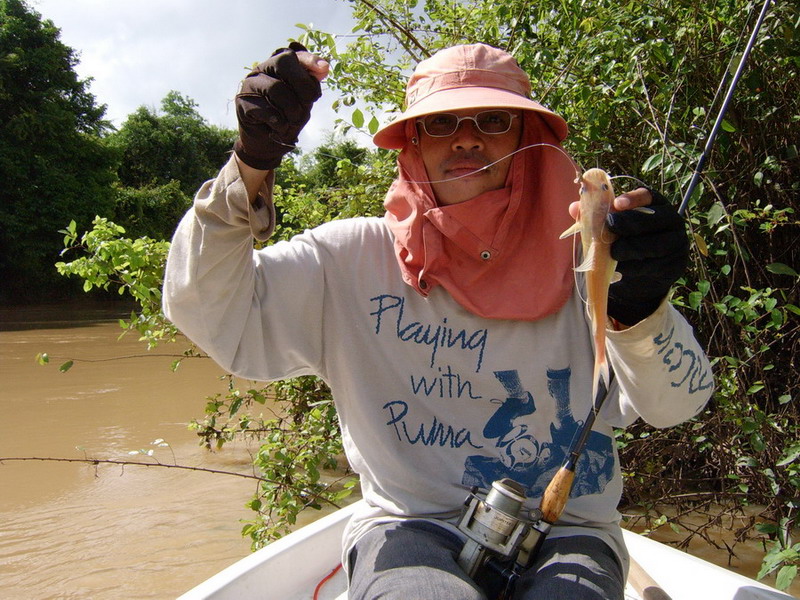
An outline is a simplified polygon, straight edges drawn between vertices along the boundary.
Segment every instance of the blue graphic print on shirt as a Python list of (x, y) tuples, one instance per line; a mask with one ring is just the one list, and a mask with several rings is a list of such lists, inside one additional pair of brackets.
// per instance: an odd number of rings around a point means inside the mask
[[(524, 422), (524, 417), (536, 411), (534, 397), (523, 388), (517, 371), (498, 371), (493, 373), (506, 391), (507, 397), (488, 422), (483, 432), (486, 439), (496, 439), (496, 446), (501, 452), (499, 458), (476, 455), (467, 457), (462, 484), (472, 487), (489, 488), (492, 482), (506, 476), (525, 486), (529, 497), (541, 496), (545, 488), (559, 468), (563, 465), (573, 438), (580, 424), (572, 415), (569, 398), (570, 368), (556, 370), (547, 369), (548, 393), (556, 404), (556, 420), (550, 425), (551, 441), (538, 440), (528, 433), (528, 427)], [(602, 493), (614, 473), (614, 459), (611, 437), (592, 431), (583, 454), (578, 463), (575, 480), (571, 496)]]
[[(526, 389), (517, 370), (499, 370), (492, 373), (502, 389), (502, 399), (488, 400), (498, 406), (480, 431), (466, 428), (459, 423), (458, 412), (444, 411), (437, 414), (417, 410), (415, 403), (406, 399), (390, 399), (381, 406), (387, 418), (385, 422), (399, 442), (426, 447), (469, 448), (491, 454), (471, 454), (465, 460), (462, 485), (487, 488), (497, 479), (509, 477), (525, 486), (530, 497), (539, 496), (566, 458), (571, 442), (580, 425), (572, 415), (570, 404), (571, 368), (546, 370), (548, 395), (555, 403), (555, 421), (551, 423), (549, 439), (537, 439), (528, 419), (536, 410), (537, 399)], [(475, 389), (471, 374), (459, 372), (449, 363), (455, 353), (468, 355), (473, 375), (480, 373), (488, 346), (488, 329), (469, 330), (452, 326), (447, 316), (433, 323), (417, 321), (406, 310), (406, 299), (392, 294), (380, 294), (370, 299), (372, 309), (369, 314), (373, 321), (375, 335), (389, 336), (422, 349), (427, 353), (427, 371), (408, 375), (412, 396), (419, 398), (487, 402)], [(577, 467), (572, 496), (601, 493), (614, 474), (614, 457), (611, 437), (593, 431)]]

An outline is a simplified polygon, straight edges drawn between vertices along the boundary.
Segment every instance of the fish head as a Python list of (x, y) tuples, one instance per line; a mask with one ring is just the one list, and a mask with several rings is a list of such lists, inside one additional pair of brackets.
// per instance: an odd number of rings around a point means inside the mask
[[(612, 209), (615, 197), (615, 193), (608, 174), (604, 170), (597, 168), (593, 168), (586, 171), (581, 177), (580, 202), (580, 214), (582, 237), (586, 243), (587, 238), (606, 244), (610, 244), (617, 238), (607, 230), (606, 218)], [(584, 253), (588, 255), (588, 247), (584, 246)]]
[(583, 173), (581, 177), (581, 188), (580, 192), (582, 201), (585, 198), (594, 203), (601, 202), (608, 205), (609, 210), (613, 202), (615, 195), (609, 176), (604, 170), (597, 168), (592, 168)]

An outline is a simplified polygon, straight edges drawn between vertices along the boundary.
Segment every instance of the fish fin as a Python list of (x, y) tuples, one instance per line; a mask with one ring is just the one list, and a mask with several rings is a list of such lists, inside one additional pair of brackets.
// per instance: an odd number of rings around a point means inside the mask
[(610, 283), (614, 283), (618, 282), (622, 279), (622, 275), (619, 271), (615, 271), (612, 275), (610, 282)]
[(570, 236), (577, 234), (582, 230), (581, 225), (579, 221), (575, 223), (561, 234), (558, 239), (563, 239)]
[(585, 272), (590, 271), (593, 267), (595, 260), (595, 245), (591, 244), (588, 251), (587, 255), (583, 261), (579, 266), (575, 267), (575, 271), (581, 272)]

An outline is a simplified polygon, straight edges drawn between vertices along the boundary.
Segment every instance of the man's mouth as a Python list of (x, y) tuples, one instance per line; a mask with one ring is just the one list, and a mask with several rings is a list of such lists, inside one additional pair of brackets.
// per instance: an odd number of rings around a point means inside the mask
[(459, 161), (455, 161), (445, 166), (445, 172), (448, 177), (465, 177), (482, 174), (488, 172), (486, 168), (488, 165), (487, 163), (471, 160), (467, 161), (461, 160)]

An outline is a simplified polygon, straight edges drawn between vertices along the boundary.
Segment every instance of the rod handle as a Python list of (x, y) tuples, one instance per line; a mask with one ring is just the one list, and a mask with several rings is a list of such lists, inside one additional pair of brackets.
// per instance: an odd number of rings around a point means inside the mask
[(542, 517), (548, 523), (553, 524), (558, 520), (562, 513), (569, 498), (575, 475), (575, 471), (562, 466), (545, 489), (540, 506)]

